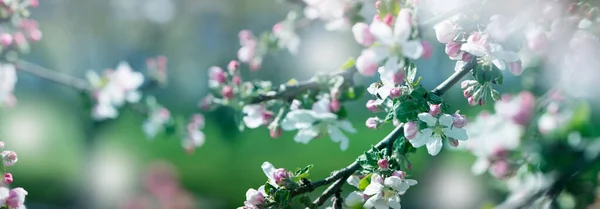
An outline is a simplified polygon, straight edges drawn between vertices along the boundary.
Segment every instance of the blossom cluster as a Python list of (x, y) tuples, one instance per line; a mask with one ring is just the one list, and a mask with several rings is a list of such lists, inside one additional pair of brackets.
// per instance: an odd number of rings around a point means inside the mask
[[(28, 193), (26, 190), (20, 187), (10, 189), (10, 184), (14, 182), (13, 175), (10, 173), (6, 172), (6, 168), (14, 165), (18, 160), (17, 154), (12, 151), (2, 151), (0, 154), (2, 158), (2, 162), (3, 164), (2, 168), (3, 176), (4, 177), (0, 187), (0, 206), (12, 209), (25, 209), (24, 202), (25, 202), (25, 198)], [(0, 141), (0, 149), (4, 148), (4, 142)]]

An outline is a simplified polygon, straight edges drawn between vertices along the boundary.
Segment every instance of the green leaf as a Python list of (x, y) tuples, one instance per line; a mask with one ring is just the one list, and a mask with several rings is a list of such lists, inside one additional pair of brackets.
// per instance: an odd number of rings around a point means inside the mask
[(410, 63), (410, 64), (406, 69), (406, 78), (408, 82), (409, 83), (413, 83), (414, 80), (416, 76), (417, 69), (414, 64), (415, 63)]
[(297, 168), (295, 172), (294, 173), (294, 180), (297, 181), (298, 181), (303, 178), (307, 178), (309, 176), (309, 172), (313, 167), (313, 165), (312, 164), (302, 168)]
[(366, 188), (370, 183), (371, 178), (372, 174), (368, 174), (368, 175), (364, 177), (359, 181), (358, 188), (359, 190), (364, 191)]
[(281, 190), (277, 190), (274, 196), (276, 202), (278, 203), (285, 208), (286, 208), (290, 205), (289, 204), (291, 197), (290, 191), (285, 189), (279, 189)]
[(410, 94), (411, 97), (417, 99), (422, 99), (427, 98), (428, 91), (426, 89), (419, 85), (420, 86), (416, 86), (412, 92)]
[(274, 194), (277, 190), (278, 189), (274, 187), (274, 186), (267, 182), (268, 183), (265, 183), (264, 187), (266, 195), (270, 196), (270, 195)]
[(340, 68), (340, 70), (345, 70), (351, 68), (355, 65), (356, 61), (355, 58), (352, 57), (348, 59)]
[(338, 117), (338, 118), (343, 119), (347, 117), (348, 113), (346, 108), (344, 107), (346, 106), (341, 106), (339, 111), (335, 113)]

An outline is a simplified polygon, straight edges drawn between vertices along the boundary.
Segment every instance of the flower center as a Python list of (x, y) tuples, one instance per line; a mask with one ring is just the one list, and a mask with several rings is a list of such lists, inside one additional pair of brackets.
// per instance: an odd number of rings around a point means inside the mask
[(397, 196), (397, 192), (394, 189), (387, 187), (383, 190), (383, 193), (384, 199), (387, 199)]

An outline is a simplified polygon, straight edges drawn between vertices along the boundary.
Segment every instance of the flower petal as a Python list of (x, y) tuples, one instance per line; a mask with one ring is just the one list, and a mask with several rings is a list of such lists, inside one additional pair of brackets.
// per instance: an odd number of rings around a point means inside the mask
[(420, 41), (412, 40), (414, 41), (408, 41), (403, 44), (402, 48), (402, 52), (404, 56), (414, 60), (414, 59), (418, 59), (423, 55), (424, 49)]
[(392, 45), (394, 44), (394, 40), (392, 30), (392, 28), (388, 25), (381, 21), (373, 21), (370, 26), (370, 32), (375, 36), (377, 40), (381, 42), (385, 45)]
[(431, 156), (435, 156), (440, 152), (443, 145), (441, 138), (440, 137), (434, 134), (435, 139), (426, 144), (428, 152)]
[(453, 122), (453, 117), (451, 115), (447, 114), (443, 114), (439, 117), (439, 121), (440, 125), (447, 127), (448, 127), (452, 126)]
[(507, 68), (506, 63), (505, 61), (497, 58), (493, 58), (492, 61), (492, 62), (497, 68), (501, 70), (505, 70)]
[[(317, 121), (317, 119), (314, 112), (310, 110), (302, 109), (298, 110), (296, 110), (290, 111), (282, 121), (280, 125), (283, 130), (288, 130), (303, 129), (311, 127), (313, 123)], [(261, 120), (262, 122), (262, 118), (261, 116)]]
[(344, 203), (348, 206), (356, 206), (364, 203), (364, 198), (362, 193), (357, 191), (354, 191), (350, 193), (347, 198), (346, 198)]
[(388, 203), (389, 207), (390, 207), (394, 209), (401, 209), (400, 200), (401, 200), (399, 196), (395, 196), (393, 197), (392, 197), (388, 199)]
[(409, 187), (409, 185), (404, 183), (402, 179), (399, 177), (395, 176), (391, 176), (391, 177), (386, 178), (384, 182), (385, 186), (386, 186), (390, 187), (399, 192), (401, 192), (406, 191)]
[(347, 179), (347, 183), (350, 185), (354, 186), (358, 188), (359, 187), (359, 183), (361, 179), (357, 176), (356, 175), (352, 175)]
[(319, 131), (318, 128), (314, 127), (299, 129), (298, 133), (295, 135), (294, 140), (299, 143), (303, 143), (306, 144), (319, 135)]
[(410, 179), (406, 179), (405, 182), (406, 183), (410, 186), (413, 186), (417, 184), (418, 182), (416, 180)]
[(426, 123), (427, 123), (428, 126), (431, 127), (435, 126), (438, 120), (438, 119), (432, 116), (431, 114), (427, 113), (420, 113), (419, 115), (418, 113), (418, 118), (422, 121)]
[(273, 174), (275, 173), (275, 169), (273, 165), (272, 164), (268, 162), (264, 162), (261, 166), (262, 169), (265, 174), (270, 180), (273, 179)]
[(385, 187), (381, 184), (376, 182), (372, 182), (365, 188), (364, 193), (368, 195), (374, 195), (380, 193), (384, 188)]
[(451, 128), (444, 128), (443, 131), (445, 136), (448, 137), (463, 141), (467, 140), (468, 138), (468, 136), (466, 130), (461, 128), (453, 127)]
[(341, 129), (349, 133), (356, 133), (356, 130), (357, 129), (353, 128), (352, 123), (351, 123), (347, 120), (336, 120), (336, 122), (334, 124)]
[(340, 142), (340, 149), (343, 151), (347, 150), (347, 149), (349, 145), (349, 139), (342, 133), (338, 127), (331, 125), (329, 125), (328, 128), (328, 132), (333, 142)]
[(426, 144), (430, 141), (432, 134), (432, 130), (428, 128), (426, 129), (424, 129), (416, 135), (414, 139), (408, 141), (412, 144), (413, 147), (417, 148), (422, 146)]

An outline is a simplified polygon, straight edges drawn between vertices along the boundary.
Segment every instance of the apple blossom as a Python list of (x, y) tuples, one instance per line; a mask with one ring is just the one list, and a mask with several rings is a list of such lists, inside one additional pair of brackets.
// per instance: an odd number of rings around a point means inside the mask
[(8, 33), (5, 33), (0, 35), (0, 44), (5, 47), (6, 47), (12, 44), (13, 40), (13, 36), (12, 35)]
[(503, 98), (502, 100), (495, 103), (495, 109), (497, 113), (503, 115), (503, 116), (512, 120), (517, 124), (525, 126), (530, 120), (533, 115), (533, 113), (535, 106), (535, 97), (532, 93), (527, 91), (523, 91), (513, 98)]
[(380, 159), (377, 163), (379, 167), (379, 168), (383, 169), (387, 169), (389, 168), (389, 164), (387, 159)]
[(224, 84), (227, 80), (227, 76), (225, 72), (219, 67), (215, 66), (213, 66), (208, 69), (209, 73), (209, 87), (214, 88), (218, 87), (219, 85)]
[(244, 203), (246, 207), (254, 207), (259, 208), (257, 207), (265, 203), (265, 199), (266, 195), (264, 188), (264, 186), (260, 186), (257, 190), (250, 188), (246, 193), (246, 200)]
[(233, 98), (235, 93), (234, 94), (234, 90), (233, 87), (227, 85), (225, 86), (221, 89), (221, 94), (223, 97), (223, 98), (227, 99), (231, 99)]
[(255, 128), (259, 127), (259, 126), (268, 124), (272, 118), (272, 112), (265, 110), (264, 106), (259, 104), (254, 104), (256, 105), (247, 105), (242, 108), (242, 110), (245, 115), (243, 118), (244, 123), (246, 127), (254, 129)]
[(187, 135), (183, 138), (182, 142), (182, 146), (186, 151), (190, 153), (194, 151), (197, 147), (200, 147), (204, 145), (205, 141), (205, 136), (201, 129), (203, 129), (205, 124), (205, 119), (203, 115), (199, 114), (194, 114), (187, 125), (186, 130)]
[(6, 185), (11, 184), (13, 181), (13, 177), (11, 173), (5, 173), (4, 178), (3, 184), (4, 183)]
[[(515, 52), (506, 50), (500, 45), (495, 43), (490, 43), (488, 40), (488, 34), (483, 32), (473, 32), (468, 38), (466, 43), (462, 44), (461, 49), (462, 50), (480, 58), (486, 63), (495, 65), (498, 69), (503, 70), (508, 69), (512, 69), (511, 72), (516, 75), (520, 75), (522, 70), (515, 69), (520, 66), (519, 57)], [(467, 62), (459, 61), (457, 67), (461, 67)], [(515, 63), (511, 68), (510, 63)]]
[(272, 164), (268, 162), (264, 162), (261, 167), (263, 171), (268, 178), (269, 180), (269, 184), (270, 184), (275, 187), (284, 186), (285, 186), (285, 181), (292, 177), (291, 174), (284, 169), (282, 168), (276, 169)]
[(408, 141), (416, 148), (426, 145), (429, 154), (433, 156), (437, 155), (443, 146), (442, 141), (445, 138), (453, 138), (459, 140), (464, 141), (468, 139), (467, 133), (464, 129), (452, 126), (453, 122), (452, 116), (448, 114), (442, 114), (437, 117), (435, 117), (428, 113), (421, 113), (417, 115), (419, 119), (427, 124), (427, 128), (421, 130), (414, 139)]
[(159, 108), (150, 113), (150, 114), (149, 118), (144, 122), (143, 127), (144, 133), (150, 138), (154, 138), (160, 131), (168, 121), (170, 118), (170, 112), (168, 109), (164, 108)]
[(404, 135), (407, 139), (411, 140), (415, 138), (417, 135), (418, 131), (419, 131), (417, 126), (415, 122), (411, 121), (410, 121), (404, 124)]
[(462, 44), (454, 42), (447, 42), (445, 46), (445, 53), (452, 59), (460, 57), (462, 55), (461, 52), (461, 48)]
[(448, 43), (454, 40), (454, 39), (457, 34), (457, 28), (451, 21), (447, 20), (438, 24), (434, 27), (436, 35), (437, 40), (441, 43)]
[(4, 166), (8, 166), (9, 167), (14, 165), (18, 160), (18, 158), (16, 152), (10, 151), (2, 151), (0, 154), (2, 157), (3, 163), (4, 161)]
[(410, 186), (413, 186), (417, 184), (417, 181), (409, 179), (405, 180), (400, 178), (396, 176), (392, 176), (385, 178), (385, 179), (377, 174), (373, 174), (371, 178), (371, 183), (364, 189), (364, 194), (370, 195), (369, 199), (365, 201), (364, 207), (368, 209), (370, 208), (383, 209), (391, 208), (396, 209), (400, 209), (400, 195), (402, 195), (408, 190)]
[(28, 193), (27, 191), (22, 188), (18, 187), (10, 190), (8, 199), (6, 201), (6, 205), (11, 208), (18, 209), (25, 209), (24, 203), (25, 201), (25, 197)]
[(17, 81), (16, 69), (14, 65), (13, 64), (5, 63), (0, 63), (0, 103), (10, 106), (15, 103), (16, 100), (13, 94), (14, 88)]
[(272, 31), (273, 31), (273, 35), (278, 38), (278, 44), (279, 48), (287, 48), (290, 53), (295, 54), (298, 52), (298, 49), (301, 41), (300, 40), (299, 36), (295, 33), (294, 28), (294, 26), (290, 20), (286, 20), (286, 21), (281, 22), (274, 25)]
[(366, 120), (366, 126), (371, 129), (375, 129), (379, 127), (382, 123), (382, 120), (377, 117), (371, 117)]
[(430, 105), (429, 106), (430, 109), (429, 114), (435, 117), (441, 112), (441, 105), (439, 104), (432, 104)]
[(330, 105), (330, 100), (327, 98), (322, 98), (313, 104), (312, 110), (303, 109), (293, 110), (288, 113), (281, 123), (281, 128), (284, 130), (298, 130), (298, 132), (293, 139), (297, 142), (306, 144), (323, 133), (324, 131), (331, 136), (332, 141), (336, 142), (340, 142), (340, 146), (341, 150), (346, 150), (349, 145), (349, 139), (345, 136), (341, 130), (351, 133), (355, 133), (356, 131), (348, 120), (340, 120), (337, 115), (331, 112)]
[(377, 101), (375, 100), (368, 100), (366, 104), (366, 108), (370, 110), (370, 111), (374, 113), (378, 111), (379, 109), (378, 110), (379, 105)]
[(366, 47), (367, 47), (374, 43), (375, 41), (375, 37), (371, 33), (369, 27), (366, 23), (360, 22), (358, 23), (357, 23), (352, 27), (352, 31), (356, 42)]
[(347, 10), (351, 5), (353, 1), (349, 0), (304, 0), (304, 2), (307, 5), (304, 10), (304, 15), (309, 19), (320, 19), (326, 23), (325, 28), (333, 31), (346, 29), (346, 28), (350, 27), (350, 23), (349, 19), (345, 16)]

